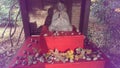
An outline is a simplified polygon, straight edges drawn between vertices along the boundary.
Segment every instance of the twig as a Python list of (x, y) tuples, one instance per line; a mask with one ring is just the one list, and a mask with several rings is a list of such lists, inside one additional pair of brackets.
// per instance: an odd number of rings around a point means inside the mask
[(18, 38), (16, 45), (18, 45), (21, 37), (23, 30), (23, 26), (22, 28)]
[(20, 10), (19, 10), (15, 19), (15, 24), (14, 22), (15, 26), (13, 33), (12, 32), (11, 36), (12, 38), (15, 33), (17, 28), (16, 24), (17, 26), (17, 21), (20, 14)]
[[(17, 2), (11, 6), (9, 12), (9, 18), (8, 16), (9, 22), (8, 22), (10, 25), (11, 21), (11, 11), (13, 8), (17, 3)], [(11, 33), (12, 31), (12, 27), (10, 26), (9, 39), (10, 39), (11, 47), (13, 47), (12, 37)]]

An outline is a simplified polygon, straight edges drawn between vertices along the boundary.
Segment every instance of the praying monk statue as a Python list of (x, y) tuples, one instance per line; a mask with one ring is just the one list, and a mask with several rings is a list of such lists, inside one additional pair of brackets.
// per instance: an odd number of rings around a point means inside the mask
[(63, 3), (59, 2), (57, 5), (57, 9), (55, 10), (53, 14), (52, 21), (49, 27), (49, 31), (72, 31), (72, 24), (71, 26), (70, 21), (68, 15), (66, 11), (65, 5)]

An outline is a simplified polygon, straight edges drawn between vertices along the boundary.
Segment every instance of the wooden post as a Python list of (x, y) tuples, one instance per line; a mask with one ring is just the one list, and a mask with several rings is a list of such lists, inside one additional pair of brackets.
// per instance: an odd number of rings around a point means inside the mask
[(80, 25), (79, 29), (81, 32), (83, 34), (87, 36), (88, 27), (89, 17), (90, 7), (91, 1), (89, 0), (82, 0), (81, 6), (81, 10), (80, 21)]
[(27, 1), (25, 0), (19, 0), (20, 7), (21, 13), (23, 24), (24, 31), (25, 35), (25, 38), (29, 37), (31, 35), (30, 32), (30, 28), (29, 19), (27, 6)]

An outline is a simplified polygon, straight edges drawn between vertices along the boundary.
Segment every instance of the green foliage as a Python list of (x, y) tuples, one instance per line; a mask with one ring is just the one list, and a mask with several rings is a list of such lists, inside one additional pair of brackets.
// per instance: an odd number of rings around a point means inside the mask
[[(15, 18), (18, 12), (19, 9), (18, 1), (17, 0), (0, 0), (0, 23), (8, 23), (8, 20), (9, 20), (9, 13), (11, 16), (10, 18), (11, 18), (11, 21), (14, 21)], [(11, 9), (12, 6), (12, 9)], [(14, 4), (15, 4), (15, 5)], [(14, 5), (14, 6), (13, 5)]]

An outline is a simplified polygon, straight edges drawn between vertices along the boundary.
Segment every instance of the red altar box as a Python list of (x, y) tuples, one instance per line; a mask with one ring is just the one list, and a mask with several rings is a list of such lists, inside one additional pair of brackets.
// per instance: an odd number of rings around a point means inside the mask
[(84, 46), (84, 35), (76, 35), (74, 36), (50, 36), (44, 37), (44, 38), (46, 42), (46, 46), (47, 44), (48, 49), (53, 49), (54, 50), (56, 48), (61, 51), (66, 51), (68, 49), (72, 49), (73, 50), (78, 47), (79, 47), (83, 48)]
[[(72, 49), (73, 50), (78, 47), (84, 48), (84, 42), (85, 36), (80, 34), (80, 32), (76, 32), (76, 30), (74, 26), (73, 27), (73, 31), (72, 32), (70, 31), (67, 32), (65, 31), (66, 32), (62, 31), (57, 32), (59, 36), (53, 34), (57, 33), (55, 32), (56, 33), (48, 31), (48, 27), (44, 26), (42, 26), (42, 30), (40, 36), (41, 34), (41, 39), (44, 39), (42, 40), (41, 41), (42, 44), (44, 42), (45, 43), (44, 46), (45, 44), (48, 49), (55, 49), (56, 48), (61, 51), (66, 51), (68, 49)], [(48, 35), (49, 36), (44, 36), (44, 34)]]
[[(13, 67), (13, 63), (14, 65), (16, 61), (16, 57), (19, 56), (24, 56), (23, 51), (24, 53), (24, 50), (31, 52), (34, 51), (31, 49), (35, 48), (45, 51), (43, 50), (47, 50), (44, 48), (49, 48), (54, 49), (52, 48), (57, 48), (61, 50), (64, 50), (68, 48), (73, 49), (79, 46), (82, 47), (84, 46), (82, 45), (83, 43), (80, 44), (79, 42), (82, 42), (77, 40), (82, 40), (83, 40), (83, 37), (79, 38), (81, 37), (75, 36), (73, 37), (67, 36), (66, 38), (70, 38), (67, 40), (64, 39), (65, 37), (64, 37), (60, 40), (61, 37), (57, 37), (58, 40), (62, 42), (65, 42), (63, 43), (56, 43), (58, 42), (56, 39), (55, 44), (59, 46), (54, 46), (53, 39), (54, 41), (53, 37), (43, 37), (39, 36), (37, 37), (31, 37), (29, 38), (25, 41), (23, 46), (22, 46), (14, 57), (9, 65), (9, 68), (66, 68), (66, 67), (73, 68), (106, 68), (104, 67), (105, 65), (105, 60), (103, 56), (103, 59), (94, 61), (80, 60), (82, 61), (77, 62), (69, 63), (71, 62), (63, 63), (62, 62), (58, 63), (50, 64), (46, 63), (42, 63), (38, 62), (37, 64), (27, 65), (18, 65), (14, 67)], [(38, 41), (37, 45), (35, 42), (31, 42), (31, 39), (34, 40), (38, 40)], [(32, 43), (30, 44), (32, 44), (32, 46), (28, 48), (28, 44)], [(71, 42), (73, 42), (71, 39), (75, 40), (73, 41), (76, 42), (75, 44)], [(65, 45), (62, 44), (67, 44), (67, 46)], [(81, 45), (76, 45), (79, 44)], [(68, 43), (69, 41), (69, 45)]]

